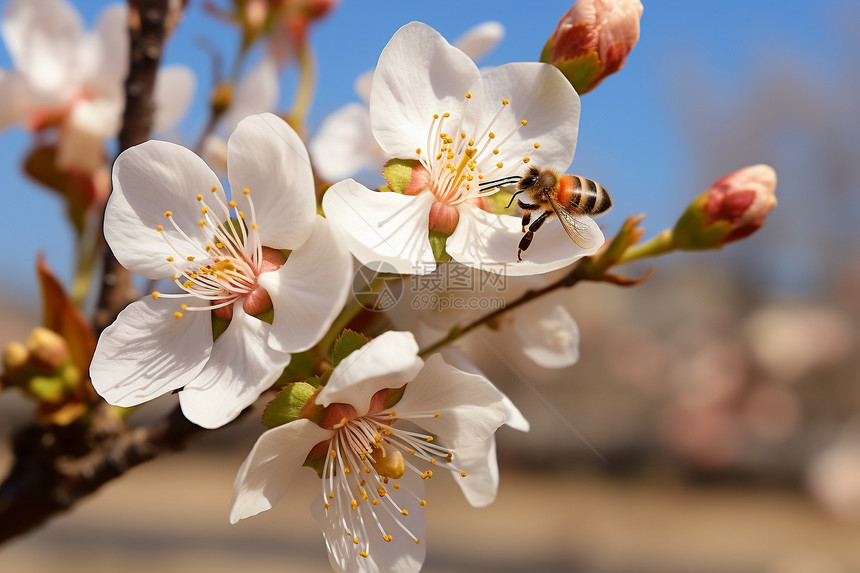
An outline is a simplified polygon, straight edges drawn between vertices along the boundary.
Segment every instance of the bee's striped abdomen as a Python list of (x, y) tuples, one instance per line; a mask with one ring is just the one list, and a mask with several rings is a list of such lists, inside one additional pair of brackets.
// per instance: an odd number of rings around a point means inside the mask
[(578, 175), (565, 174), (559, 178), (559, 187), (557, 191), (557, 201), (572, 211), (590, 215), (602, 214), (610, 209), (612, 205), (611, 197), (604, 187), (595, 181)]

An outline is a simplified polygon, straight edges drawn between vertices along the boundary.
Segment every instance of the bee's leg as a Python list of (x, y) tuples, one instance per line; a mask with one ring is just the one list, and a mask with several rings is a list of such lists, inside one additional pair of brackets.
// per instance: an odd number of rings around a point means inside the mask
[(533, 239), (534, 233), (542, 226), (545, 221), (553, 212), (552, 210), (546, 210), (529, 226), (529, 229), (522, 238), (518, 247), (517, 260), (522, 262), (521, 253), (529, 247)]
[(537, 210), (540, 206), (525, 203), (521, 200), (517, 200), (517, 202), (520, 207), (524, 212), (522, 219), (522, 232), (525, 233), (526, 231), (526, 227), (529, 223), (532, 215), (532, 211)]

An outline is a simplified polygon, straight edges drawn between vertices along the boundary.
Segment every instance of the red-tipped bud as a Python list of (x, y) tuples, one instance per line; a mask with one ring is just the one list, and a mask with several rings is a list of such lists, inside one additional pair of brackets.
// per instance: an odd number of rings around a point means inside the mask
[(767, 214), (777, 205), (775, 190), (777, 181), (776, 172), (768, 165), (760, 164), (741, 169), (724, 176), (713, 183), (709, 189), (693, 200), (673, 230), (673, 243), (676, 248), (690, 250), (719, 248), (728, 243), (746, 237), (764, 225)]
[(623, 66), (629, 53), (638, 41), (640, 33), (639, 23), (643, 10), (640, 0), (577, 0), (559, 22), (556, 29), (545, 45), (540, 60), (555, 66), (562, 71), (579, 94), (587, 93), (601, 83), (604, 78), (620, 70)]

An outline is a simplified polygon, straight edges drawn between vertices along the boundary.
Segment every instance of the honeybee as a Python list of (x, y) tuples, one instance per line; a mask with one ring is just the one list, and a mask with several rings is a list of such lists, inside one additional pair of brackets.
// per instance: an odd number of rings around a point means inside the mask
[[(570, 238), (582, 248), (590, 248), (594, 244), (589, 228), (575, 218), (578, 215), (596, 216), (606, 212), (613, 206), (609, 192), (597, 182), (578, 175), (569, 174), (559, 175), (555, 170), (530, 167), (523, 177), (511, 177), (486, 183), (483, 187), (490, 188), (517, 182), (517, 189), (508, 205), (508, 209), (517, 196), (524, 192), (528, 195), (530, 203), (517, 198), (517, 203), (524, 212), (522, 219), (522, 230), (524, 234), (518, 246), (517, 260), (522, 262), (522, 254), (530, 245), (536, 232), (548, 218), (555, 214)], [(533, 212), (544, 210), (534, 221), (531, 220)]]

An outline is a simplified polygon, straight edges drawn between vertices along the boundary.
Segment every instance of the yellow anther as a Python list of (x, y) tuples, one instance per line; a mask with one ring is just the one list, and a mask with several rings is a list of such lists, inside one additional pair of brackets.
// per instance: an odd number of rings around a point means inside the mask
[(330, 507), (331, 506), (327, 503), (329, 502), (324, 502), (324, 507), (325, 509), (329, 509)]
[(409, 449), (408, 452), (410, 455), (414, 455), (416, 452), (417, 451), (413, 449)]
[(416, 544), (420, 544), (420, 540), (416, 538), (415, 541)]
[(242, 191), (242, 192), (244, 195), (248, 195), (250, 194), (250, 190), (248, 188), (244, 188)]
[(375, 499), (370, 502), (374, 505), (378, 505), (379, 504), (379, 500), (377, 499)]
[(177, 312), (174, 313), (175, 318), (177, 318), (178, 319), (183, 317), (184, 316), (183, 313), (177, 311)]
[(202, 201), (203, 197), (201, 194), (198, 194), (196, 197), (196, 198), (198, 201)]
[(461, 132), (460, 135), (461, 139), (465, 139), (467, 134), (465, 132)]
[(158, 291), (153, 291), (151, 294), (152, 297), (155, 301), (161, 293)]
[(357, 509), (358, 502), (354, 499), (353, 498), (350, 502), (351, 507), (353, 510)]
[(430, 458), (430, 461), (431, 465), (436, 465), (436, 462), (435, 458)]
[(467, 99), (471, 99), (472, 95), (470, 92), (467, 92), (465, 95), (465, 96)]
[(387, 491), (383, 487), (379, 487), (377, 490), (378, 493), (380, 497), (384, 497), (386, 495)]
[(521, 125), (524, 126), (526, 126), (528, 122), (525, 119), (521, 121)]
[(419, 501), (419, 505), (423, 507), (424, 505), (425, 507), (427, 503), (426, 500), (422, 499), (420, 500)]
[(165, 212), (164, 216), (170, 218), (168, 217), (172, 217), (173, 214), (172, 211), (169, 210)]
[(334, 498), (334, 492), (330, 492), (328, 495), (329, 498)]
[(376, 442), (380, 442), (382, 440), (382, 436), (380, 434), (376, 434), (375, 436), (374, 434), (374, 439)]
[(418, 147), (417, 149), (416, 147), (415, 153), (417, 154), (421, 154), (421, 150), (422, 151), (420, 147)]
[(363, 491), (361, 492), (361, 496), (363, 500), (367, 500), (368, 498), (367, 492)]
[(467, 472), (463, 471), (460, 473), (461, 477), (465, 477), (467, 476)]
[(245, 218), (245, 213), (242, 211), (238, 211), (238, 216), (243, 219)]
[(496, 136), (494, 132), (490, 132), (488, 135), (488, 138), (492, 140), (492, 138), (493, 140)]
[(191, 288), (193, 285), (194, 284), (192, 280), (188, 280), (182, 285), (186, 288)]
[(349, 420), (345, 417), (344, 417), (340, 420), (340, 424), (347, 424)]
[(358, 537), (354, 537), (353, 540), (354, 544), (359, 544), (359, 539)]
[[(470, 138), (468, 144), (470, 146), (474, 146), (475, 144), (474, 140)], [(465, 138), (465, 135), (464, 136)]]
[(438, 119), (439, 117), (439, 115), (437, 114), (433, 114), (433, 119)]
[(434, 418), (441, 418), (441, 413), (435, 413), (434, 416)]
[(426, 439), (427, 442), (432, 442), (433, 440), (433, 436), (428, 436)]
[(170, 256), (165, 259), (169, 262), (173, 262), (174, 261), (174, 257), (172, 256)]
[(344, 473), (349, 474), (351, 471), (349, 467), (347, 466), (345, 466), (344, 469)]
[(371, 471), (370, 467), (366, 466), (364, 468), (365, 473), (371, 473)]
[(402, 487), (398, 484), (394, 484), (394, 486), (393, 486), (395, 490), (400, 490), (401, 488)]
[(206, 214), (208, 213), (208, 209), (206, 207), (202, 207), (204, 208), (201, 208), (201, 214), (205, 215)]
[(446, 118), (450, 117), (450, 113), (446, 112), (444, 113), (443, 114), (443, 118)]
[(188, 309), (188, 305), (183, 303), (182, 305), (181, 303), (181, 308), (182, 310), (186, 310)]
[(163, 231), (163, 226), (161, 225), (157, 225), (156, 230), (160, 232)]
[(257, 228), (258, 230), (258, 225), (256, 223), (252, 223), (251, 226), (251, 228), (256, 230)]
[(496, 165), (499, 169), (503, 168), (503, 162), (498, 162)]
[(366, 480), (362, 480), (359, 485), (363, 487), (366, 486)]
[(216, 187), (218, 186), (213, 185), (211, 188), (211, 192), (214, 193), (216, 193), (218, 188)]
[(402, 511), (401, 509), (401, 514), (405, 516), (408, 516), (408, 510), (404, 509)]
[(330, 455), (330, 456), (335, 457), (337, 456), (337, 454), (336, 450), (333, 449), (329, 451)]
[(523, 159), (523, 163), (529, 163), (530, 159), (529, 157), (524, 157)]
[(362, 551), (358, 554), (363, 557), (366, 558), (368, 557), (368, 553), (366, 551)]
[(383, 535), (383, 540), (387, 542), (388, 542), (392, 541), (393, 537), (389, 534), (385, 534), (387, 535)]
[(204, 228), (206, 224), (205, 220), (200, 220), (198, 223), (199, 227)]
[(509, 103), (510, 103), (508, 99), (503, 99), (502, 102), (503, 105), (509, 105)]
[(451, 462), (452, 458), (453, 458), (453, 454), (449, 452), (446, 457), (447, 462)]
[(534, 144), (534, 148), (536, 149), (540, 148), (540, 143), (536, 142)]
[(194, 260), (194, 256), (188, 256), (187, 259), (189, 262), (193, 262)]
[(216, 242), (215, 246), (219, 249), (223, 248), (224, 246), (224, 244), (220, 242)]

